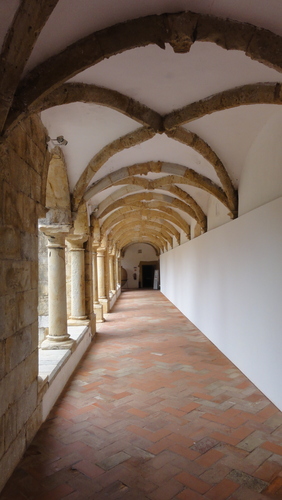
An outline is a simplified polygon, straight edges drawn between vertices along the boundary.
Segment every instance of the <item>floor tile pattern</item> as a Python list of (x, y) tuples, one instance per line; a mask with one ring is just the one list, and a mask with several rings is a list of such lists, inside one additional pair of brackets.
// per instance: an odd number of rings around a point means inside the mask
[(71, 500), (86, 499), (215, 500), (241, 500), (282, 499), (282, 415), (270, 401), (182, 315), (159, 291), (147, 290), (125, 291), (104, 324), (99, 324), (96, 338), (80, 364), (71, 380), (0, 496), (0, 500)]

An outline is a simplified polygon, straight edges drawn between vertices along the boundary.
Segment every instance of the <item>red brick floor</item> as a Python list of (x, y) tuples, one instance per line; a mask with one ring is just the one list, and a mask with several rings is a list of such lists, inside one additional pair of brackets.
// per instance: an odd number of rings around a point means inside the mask
[(99, 324), (96, 338), (46, 422), (42, 426), (24, 457), (0, 496), (1, 500), (113, 499), (190, 500), (237, 500), (282, 499), (282, 413), (251, 383), (158, 291), (125, 291), (104, 324)]

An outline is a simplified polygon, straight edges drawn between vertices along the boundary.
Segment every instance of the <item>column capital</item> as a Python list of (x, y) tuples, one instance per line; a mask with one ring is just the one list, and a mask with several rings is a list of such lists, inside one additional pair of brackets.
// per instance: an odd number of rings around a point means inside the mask
[(88, 239), (88, 235), (84, 234), (68, 234), (66, 237), (67, 240), (71, 247), (70, 249), (71, 251), (76, 250), (85, 250), (83, 249), (83, 245)]
[(66, 237), (69, 233), (71, 227), (70, 225), (62, 224), (54, 224), (50, 225), (45, 225), (39, 226), (39, 228), (48, 239), (50, 243), (59, 244), (64, 245), (64, 242)]
[(100, 256), (104, 256), (106, 252), (106, 248), (104, 247), (98, 247), (97, 250), (98, 257), (100, 254)]

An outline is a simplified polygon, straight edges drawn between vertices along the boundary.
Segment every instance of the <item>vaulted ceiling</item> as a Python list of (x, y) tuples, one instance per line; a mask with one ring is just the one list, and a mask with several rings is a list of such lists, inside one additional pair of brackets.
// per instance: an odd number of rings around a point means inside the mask
[(21, 120), (33, 113), (40, 113), (51, 139), (62, 135), (69, 143), (61, 146), (66, 161), (74, 214), (85, 201), (89, 215), (99, 220), (102, 236), (106, 236), (121, 249), (131, 243), (145, 241), (161, 252), (209, 229), (208, 212), (211, 199), (215, 199), (228, 219), (238, 216), (238, 191), (243, 165), (252, 142), (271, 115), (281, 109), (282, 33), (282, 3), (278, 0), (145, 0), (95, 0), (0, 0), (0, 40), (2, 44), (1, 65), (3, 77), (0, 86), (0, 128), (4, 137)]

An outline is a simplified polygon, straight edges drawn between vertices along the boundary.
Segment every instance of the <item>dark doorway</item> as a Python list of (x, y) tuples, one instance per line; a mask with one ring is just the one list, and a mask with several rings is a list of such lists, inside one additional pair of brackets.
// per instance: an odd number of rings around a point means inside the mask
[(142, 268), (142, 288), (153, 288), (154, 276), (155, 266), (153, 265), (143, 265)]

